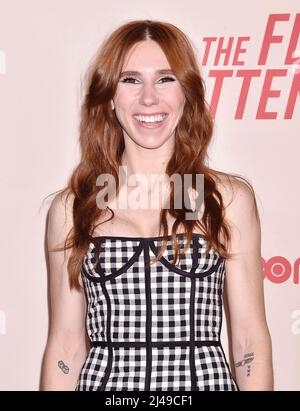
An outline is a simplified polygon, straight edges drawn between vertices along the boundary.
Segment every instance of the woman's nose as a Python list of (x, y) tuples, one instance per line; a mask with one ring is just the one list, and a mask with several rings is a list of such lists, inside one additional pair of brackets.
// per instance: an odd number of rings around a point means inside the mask
[(144, 84), (141, 91), (140, 101), (140, 105), (141, 104), (147, 105), (158, 104), (159, 100), (158, 93), (156, 89), (155, 90), (155, 85), (151, 84)]

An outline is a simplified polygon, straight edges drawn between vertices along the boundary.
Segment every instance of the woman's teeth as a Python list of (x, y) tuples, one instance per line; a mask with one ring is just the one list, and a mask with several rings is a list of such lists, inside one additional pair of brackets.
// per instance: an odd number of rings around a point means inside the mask
[(164, 118), (168, 115), (164, 114), (166, 115), (149, 116), (145, 116), (137, 115), (139, 116), (134, 116), (134, 118), (141, 122), (147, 123), (151, 123), (160, 122), (164, 120)]

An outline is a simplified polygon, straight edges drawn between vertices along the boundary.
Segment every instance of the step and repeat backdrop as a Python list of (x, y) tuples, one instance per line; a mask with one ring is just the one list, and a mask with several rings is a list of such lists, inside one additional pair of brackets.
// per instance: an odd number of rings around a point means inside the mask
[[(0, 333), (0, 390), (38, 390), (42, 357), (47, 337), (48, 325), (47, 265), (45, 255), (45, 240), (46, 218), (51, 199), (44, 200), (47, 195), (65, 186), (68, 177), (79, 158), (78, 129), (83, 77), (90, 61), (103, 39), (119, 25), (134, 19), (155, 19), (173, 23), (186, 33), (192, 42), (206, 86), (207, 99), (215, 119), (214, 139), (209, 152), (210, 167), (245, 176), (254, 187), (260, 213), (262, 228), (262, 272), (264, 283), (267, 319), (272, 339), (275, 385), (275, 390), (300, 390), (300, 239), (300, 173), (299, 169), (300, 137), (300, 12), (299, 1), (260, 1), (242, 2), (235, 0), (220, 1), (185, 0), (184, 5), (180, 2), (153, 0), (147, 5), (135, 0), (109, 2), (100, 0), (46, 0), (8, 1), (0, 0), (0, 128), (1, 240)], [(223, 347), (228, 351), (226, 322), (224, 320), (222, 334)]]

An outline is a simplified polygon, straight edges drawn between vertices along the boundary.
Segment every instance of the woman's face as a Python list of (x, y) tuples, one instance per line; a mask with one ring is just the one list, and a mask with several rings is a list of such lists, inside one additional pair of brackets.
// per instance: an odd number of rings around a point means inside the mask
[[(136, 44), (128, 54), (127, 59), (123, 67), (122, 72), (112, 104), (119, 122), (121, 124), (125, 138), (129, 137), (137, 144), (146, 148), (157, 148), (164, 144), (169, 139), (174, 138), (174, 132), (183, 112), (185, 98), (182, 87), (179, 82), (171, 71), (159, 72), (159, 70), (172, 70), (164, 53), (158, 44), (152, 40), (146, 40)], [(134, 73), (123, 73), (125, 72), (136, 72)]]

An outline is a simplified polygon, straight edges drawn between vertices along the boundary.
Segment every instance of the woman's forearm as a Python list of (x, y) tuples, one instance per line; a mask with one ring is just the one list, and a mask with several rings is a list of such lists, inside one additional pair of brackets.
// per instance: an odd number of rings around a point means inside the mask
[(48, 343), (45, 352), (42, 367), (40, 391), (71, 391), (75, 390), (78, 377), (82, 366), (85, 360), (87, 353), (85, 349), (76, 350), (72, 351), (71, 349), (66, 350), (54, 343)]
[(274, 391), (274, 381), (272, 355), (272, 344), (270, 338), (265, 338), (264, 340), (255, 342), (244, 347), (239, 346), (237, 347), (233, 347), (233, 353), (235, 372), (237, 382), (241, 391)]

